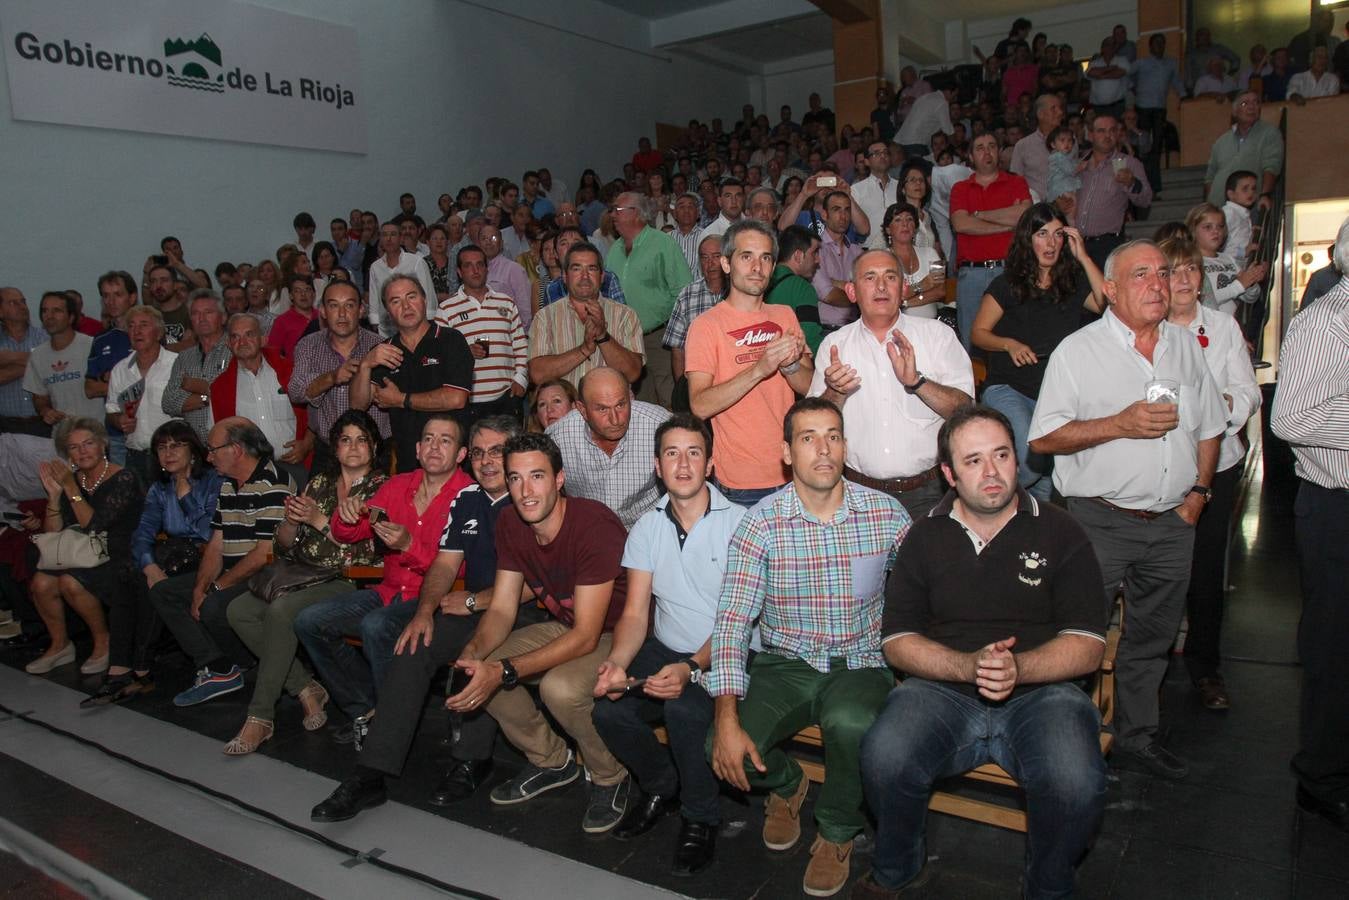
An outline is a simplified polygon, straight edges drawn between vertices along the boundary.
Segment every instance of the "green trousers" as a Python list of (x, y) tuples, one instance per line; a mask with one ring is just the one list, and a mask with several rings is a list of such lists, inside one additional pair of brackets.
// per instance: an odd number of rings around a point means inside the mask
[(780, 746), (796, 733), (811, 724), (819, 725), (824, 745), (826, 777), (814, 809), (819, 835), (830, 842), (845, 843), (865, 827), (864, 798), (859, 766), (859, 745), (895, 684), (893, 672), (883, 668), (847, 669), (842, 659), (834, 660), (831, 672), (821, 673), (803, 661), (760, 652), (749, 665), (750, 686), (739, 706), (739, 723), (755, 744), (767, 770), (760, 774), (746, 758), (746, 771), (751, 787), (790, 798), (805, 776), (799, 764)]

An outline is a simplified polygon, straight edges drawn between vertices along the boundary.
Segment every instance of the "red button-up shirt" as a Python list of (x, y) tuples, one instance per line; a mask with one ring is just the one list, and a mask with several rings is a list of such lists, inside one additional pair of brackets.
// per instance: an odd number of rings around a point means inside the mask
[[(436, 556), (451, 504), (462, 489), (474, 481), (461, 469), (457, 469), (422, 513), (418, 513), (413, 499), (425, 476), (422, 469), (411, 472), (392, 477), (379, 488), (366, 504), (384, 509), (390, 521), (406, 527), (411, 534), (411, 543), (407, 550), (400, 551), (384, 548), (384, 579), (373, 589), (378, 592), (384, 605), (389, 605), (400, 593), (403, 601), (416, 601), (424, 575)], [(345, 524), (336, 510), (331, 518), (330, 525), (334, 538), (343, 543), (353, 543), (372, 537), (373, 532), (368, 518), (363, 518), (354, 525)]]
[[(1030, 200), (1029, 188), (1025, 179), (1020, 176), (1000, 171), (995, 179), (986, 186), (980, 184), (974, 174), (953, 186), (950, 201), (950, 212), (965, 211), (972, 214), (976, 211), (989, 211), (1006, 208), (1021, 200)], [(1012, 239), (1013, 230), (982, 235), (957, 234), (957, 262), (980, 262), (1005, 259)]]

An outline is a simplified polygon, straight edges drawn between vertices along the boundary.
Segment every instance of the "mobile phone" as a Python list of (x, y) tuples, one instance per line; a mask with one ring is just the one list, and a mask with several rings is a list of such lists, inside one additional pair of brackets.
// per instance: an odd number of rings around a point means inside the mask
[(817, 175), (816, 180), (817, 187), (836, 187), (838, 183), (838, 175)]
[(647, 682), (647, 678), (644, 677), (639, 679), (630, 679), (626, 685), (621, 688), (614, 688), (609, 690), (608, 693), (616, 694), (623, 693), (631, 693), (640, 689)]
[(387, 511), (379, 506), (367, 505), (369, 521), (372, 525), (378, 523), (381, 518), (387, 518)]

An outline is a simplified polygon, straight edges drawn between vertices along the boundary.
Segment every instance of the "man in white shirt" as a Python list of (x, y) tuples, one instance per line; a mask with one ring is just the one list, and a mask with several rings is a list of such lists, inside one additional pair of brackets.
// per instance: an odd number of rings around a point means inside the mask
[(698, 244), (706, 237), (723, 235), (733, 224), (741, 219), (745, 203), (745, 187), (741, 181), (729, 176), (721, 182), (718, 193), (719, 215), (699, 233)]
[(909, 156), (926, 156), (929, 152), (929, 142), (934, 132), (941, 131), (949, 136), (954, 129), (950, 117), (950, 105), (955, 99), (957, 92), (956, 84), (952, 80), (935, 77), (929, 81), (936, 90), (918, 97), (914, 101), (907, 116), (895, 136), (895, 141), (901, 145)]
[(1288, 99), (1296, 102), (1315, 98), (1335, 96), (1340, 93), (1341, 85), (1337, 75), (1329, 71), (1329, 51), (1324, 45), (1313, 48), (1310, 69), (1291, 76), (1287, 86)]
[(907, 290), (899, 262), (889, 250), (866, 251), (853, 263), (853, 280), (846, 285), (847, 296), (860, 310), (860, 319), (823, 338), (809, 394), (830, 400), (843, 411), (845, 433), (850, 434), (844, 476), (849, 480), (897, 498), (915, 521), (926, 515), (946, 493), (937, 462), (937, 434), (948, 415), (973, 400), (974, 384), (971, 362), (952, 329), (937, 320), (904, 315), (904, 294)]
[(403, 251), (400, 241), (400, 226), (393, 222), (385, 222), (379, 229), (379, 247), (380, 255), (370, 266), (368, 284), (367, 303), (371, 323), (387, 337), (393, 333), (394, 326), (392, 322), (385, 323), (384, 308), (380, 300), (384, 285), (395, 275), (407, 275), (416, 279), (428, 299), (428, 317), (434, 315), (437, 295), (427, 265), (421, 256)]
[(529, 204), (522, 202), (511, 212), (511, 224), (501, 231), (503, 253), (513, 260), (530, 250), (529, 238), (527, 233), (529, 225), (533, 220), (532, 208)]
[(1064, 118), (1064, 107), (1062, 99), (1055, 94), (1041, 94), (1035, 101), (1036, 129), (1016, 142), (1013, 151), (1010, 171), (1025, 178), (1035, 197), (1040, 200), (1047, 200), (1048, 168), (1050, 151), (1047, 142), (1048, 135), (1061, 124)]
[(1113, 38), (1107, 38), (1102, 42), (1100, 54), (1092, 59), (1085, 74), (1090, 83), (1090, 104), (1098, 114), (1106, 114), (1118, 119), (1123, 111), (1129, 75), (1132, 65), (1128, 59), (1118, 53)]
[(291, 372), (279, 373), (264, 353), (262, 338), (252, 317), (241, 315), (232, 317), (227, 326), (227, 342), (234, 356), (234, 414), (249, 420), (262, 432), (275, 451), (274, 463), (283, 475), (289, 474), (301, 488), (308, 479), (303, 464), (310, 446), (308, 435), (297, 457), (296, 450), (303, 432), (286, 388)]
[(883, 249), (886, 245), (882, 224), (886, 209), (897, 201), (899, 196), (899, 183), (889, 175), (889, 147), (885, 141), (874, 141), (868, 146), (867, 155), (872, 174), (851, 186), (852, 201), (867, 219), (869, 230), (865, 235), (864, 246), (869, 249)]
[(1032, 452), (1055, 455), (1054, 486), (1091, 538), (1104, 575), (1104, 603), (1110, 605), (1123, 584), (1125, 619), (1117, 666), (1116, 753), (1164, 779), (1182, 779), (1189, 772), (1185, 762), (1158, 743), (1159, 693), (1170, 651), (1184, 611), (1194, 542), (1194, 525), (1207, 502), (1226, 423), (1226, 409), (1198, 343), (1188, 331), (1166, 321), (1170, 299), (1166, 259), (1151, 241), (1133, 241), (1116, 248), (1106, 261), (1104, 287), (1110, 306), (1102, 318), (1067, 337), (1051, 355), (1029, 431)]
[(133, 352), (110, 371), (105, 407), (109, 427), (126, 435), (127, 459), (126, 465), (144, 479), (149, 479), (152, 466), (151, 439), (156, 429), (170, 418), (162, 409), (162, 395), (168, 383), (177, 354), (160, 346), (165, 330), (161, 313), (152, 307), (138, 306), (127, 312), (127, 327)]
[(969, 178), (973, 173), (972, 169), (958, 161), (944, 166), (940, 165), (934, 166), (931, 172), (931, 192), (929, 200), (928, 211), (932, 218), (934, 228), (943, 246), (945, 259), (952, 261), (955, 257), (955, 236), (950, 223), (950, 201), (952, 189), (955, 184)]

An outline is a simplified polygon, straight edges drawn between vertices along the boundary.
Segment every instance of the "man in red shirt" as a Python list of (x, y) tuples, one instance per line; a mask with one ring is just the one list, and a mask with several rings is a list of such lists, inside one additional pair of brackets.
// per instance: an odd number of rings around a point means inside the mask
[(267, 345), (288, 359), (293, 359), (295, 346), (311, 323), (318, 317), (315, 307), (315, 293), (312, 276), (295, 273), (287, 285), (291, 306), (275, 320), (268, 334)]
[[(393, 655), (395, 643), (415, 613), (422, 580), (436, 556), (452, 502), (472, 480), (460, 467), (466, 453), (461, 427), (451, 414), (440, 412), (428, 416), (416, 447), (417, 469), (388, 479), (367, 502), (353, 497), (341, 500), (330, 521), (332, 539), (338, 543), (354, 543), (374, 537), (384, 550), (383, 579), (374, 588), (338, 595), (307, 608), (296, 617), (293, 628), (336, 704), (352, 719), (352, 726), (337, 733), (339, 743), (354, 742), (358, 751), (376, 707), (376, 690)], [(360, 650), (345, 643), (347, 634), (363, 638)]]
[(1031, 202), (1029, 186), (1023, 177), (999, 170), (998, 142), (993, 134), (984, 134), (975, 138), (970, 147), (974, 172), (969, 178), (954, 185), (951, 192), (950, 221), (956, 236), (958, 273), (957, 290), (957, 313), (962, 344), (969, 352), (971, 328), (988, 284), (1003, 271), (1004, 263), (1016, 224)]
[(653, 149), (649, 138), (643, 137), (639, 139), (639, 149), (632, 159), (632, 163), (636, 171), (640, 173), (649, 172), (662, 166), (664, 159), (660, 151)]

